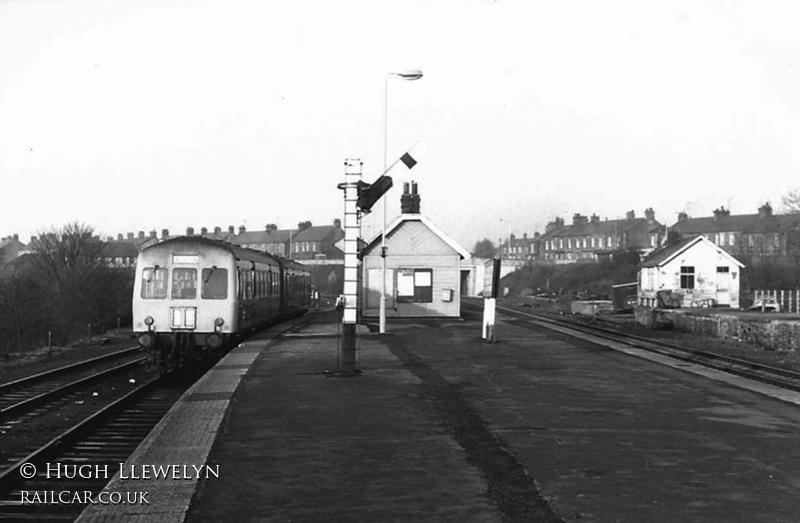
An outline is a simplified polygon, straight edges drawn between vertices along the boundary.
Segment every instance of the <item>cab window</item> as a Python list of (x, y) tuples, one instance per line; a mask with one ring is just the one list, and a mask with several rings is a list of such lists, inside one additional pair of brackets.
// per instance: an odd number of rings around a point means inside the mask
[(167, 295), (167, 269), (156, 267), (145, 267), (142, 272), (142, 284), (141, 297), (144, 299), (164, 299)]
[(197, 270), (193, 268), (178, 268), (173, 269), (172, 280), (172, 299), (195, 299), (197, 292)]
[(227, 299), (227, 269), (223, 269), (215, 267), (203, 269), (201, 274), (203, 283), (201, 295), (203, 299)]

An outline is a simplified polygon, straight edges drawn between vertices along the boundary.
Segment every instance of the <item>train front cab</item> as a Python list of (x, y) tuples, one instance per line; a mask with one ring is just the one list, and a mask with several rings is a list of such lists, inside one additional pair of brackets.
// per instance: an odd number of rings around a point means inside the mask
[(134, 329), (138, 334), (138, 344), (151, 354), (151, 358), (160, 370), (184, 366), (196, 360), (214, 356), (236, 331), (235, 294), (230, 289), (236, 289), (236, 269), (231, 256), (223, 250), (194, 249), (189, 252), (177, 252), (173, 249), (153, 247), (147, 252), (143, 252), (137, 265), (137, 277), (134, 289)]

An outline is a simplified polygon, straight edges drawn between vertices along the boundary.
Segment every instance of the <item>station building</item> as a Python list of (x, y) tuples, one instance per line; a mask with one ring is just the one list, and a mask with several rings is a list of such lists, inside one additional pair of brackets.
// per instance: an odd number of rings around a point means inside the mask
[(729, 253), (703, 236), (696, 236), (679, 240), (656, 251), (640, 263), (638, 301), (639, 305), (658, 307), (658, 293), (669, 291), (670, 300), (674, 300), (676, 306), (685, 307), (721, 306), (739, 307), (741, 272), (744, 265)]
[[(462, 262), (471, 265), (470, 253), (420, 213), (420, 199), (416, 182), (404, 183), (404, 191), (401, 200), (401, 215), (386, 227), (386, 317), (459, 317), (460, 305), (462, 279)], [(383, 268), (381, 255), (382, 233), (374, 237), (359, 254), (362, 261), (362, 317), (379, 317)]]

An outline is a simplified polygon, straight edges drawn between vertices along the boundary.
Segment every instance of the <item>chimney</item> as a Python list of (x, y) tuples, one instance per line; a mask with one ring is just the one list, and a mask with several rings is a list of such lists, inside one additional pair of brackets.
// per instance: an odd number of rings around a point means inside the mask
[(647, 208), (644, 212), (646, 218), (648, 222), (652, 223), (655, 219), (655, 213), (653, 209), (651, 208)]
[(730, 215), (730, 211), (721, 206), (720, 208), (714, 210), (713, 213), (714, 217), (714, 221), (716, 221), (722, 218)]
[(122, 241), (124, 238), (123, 234), (121, 233), (120, 232), (117, 236), (117, 240), (120, 241)]
[(138, 233), (138, 237), (139, 239), (143, 239), (145, 238), (145, 234), (144, 231), (139, 231)]
[(523, 234), (523, 239), (526, 240), (528, 239), (528, 236), (526, 232), (524, 233)]
[(217, 226), (215, 226), (214, 229), (214, 234), (216, 235), (221, 234), (221, 227)]
[(635, 213), (633, 210), (626, 212), (626, 218), (627, 220), (631, 220), (635, 219)]
[(764, 205), (758, 208), (758, 212), (759, 218), (768, 218), (772, 216), (773, 211), (771, 206), (769, 203), (765, 203)]
[(194, 228), (192, 227), (187, 227), (186, 231), (186, 235), (189, 236), (193, 236), (194, 234)]
[(338, 219), (334, 219), (333, 224), (336, 229), (341, 229), (341, 220), (337, 218)]
[(128, 240), (133, 240), (134, 238), (134, 233), (132, 232), (128, 232), (127, 235)]
[(206, 227), (202, 227), (201, 230), (201, 234), (202, 236), (206, 236), (208, 233), (208, 229)]
[(688, 215), (686, 212), (682, 211), (678, 213), (678, 222), (681, 222), (687, 219), (688, 219)]
[(418, 193), (418, 187), (416, 182), (412, 181), (411, 183), (404, 183), (404, 192), (401, 198), (401, 212), (404, 214), (420, 214), (420, 197)]
[(156, 238), (157, 236), (157, 231), (155, 230), (151, 230), (150, 233), (150, 237), (152, 238)]
[(230, 225), (228, 228), (228, 232), (231, 234), (232, 234), (236, 231), (235, 230), (234, 226)]
[(168, 229), (162, 229), (162, 239), (165, 239), (169, 237), (169, 233)]
[(239, 226), (239, 234), (244, 234), (242, 233), (246, 232), (246, 227), (244, 225), (240, 225), (242, 226)]
[(277, 230), (277, 225), (272, 223), (265, 225), (265, 231), (269, 233), (273, 232)]
[(36, 241), (37, 241), (37, 236), (31, 236), (31, 241), (30, 239), (31, 243), (32, 243)]
[(19, 236), (16, 232), (14, 235), (13, 233), (13, 240), (18, 241), (19, 241)]
[(575, 213), (573, 216), (573, 226), (575, 226), (580, 225), (582, 221), (582, 217), (580, 213)]
[(600, 219), (600, 218), (597, 214), (593, 213), (590, 219), (590, 223), (594, 224), (599, 223)]

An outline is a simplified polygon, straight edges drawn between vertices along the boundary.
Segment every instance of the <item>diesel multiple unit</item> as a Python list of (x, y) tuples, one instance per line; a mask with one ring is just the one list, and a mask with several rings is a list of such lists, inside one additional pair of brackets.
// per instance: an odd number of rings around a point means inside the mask
[(231, 342), (256, 329), (272, 322), (306, 312), (310, 304), (311, 284), (309, 271), (298, 263), (234, 245), (198, 236), (185, 236), (170, 239), (148, 247), (139, 253), (133, 295), (133, 328), (140, 346), (148, 351), (152, 361), (162, 372), (173, 368), (186, 366), (193, 361), (217, 356)]

